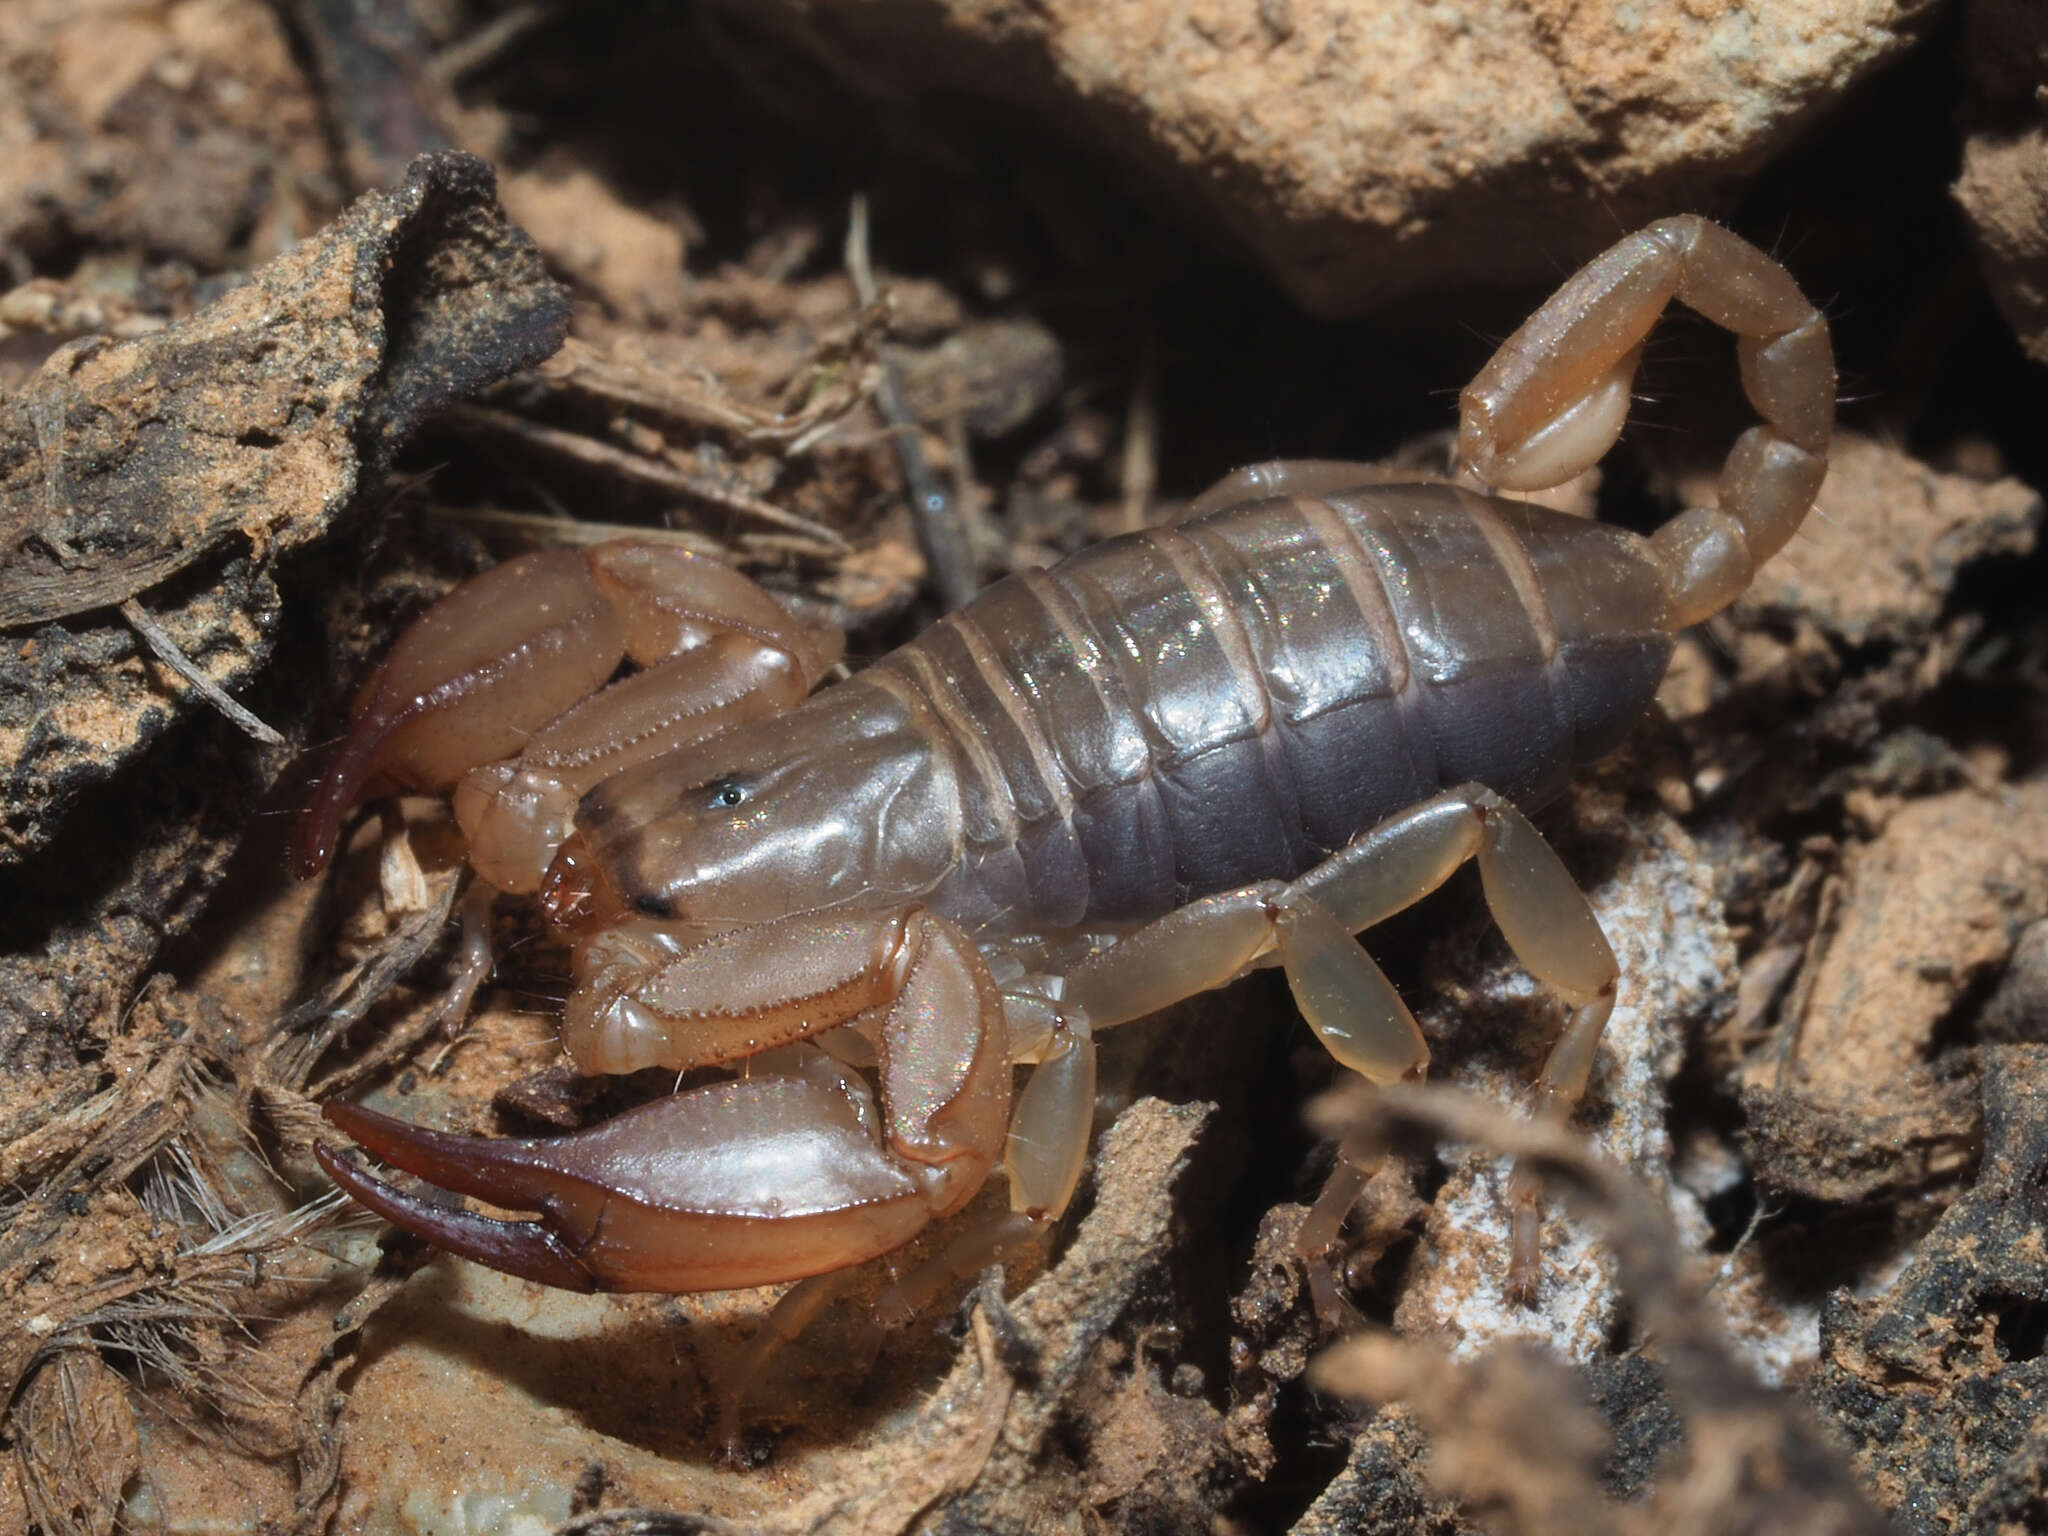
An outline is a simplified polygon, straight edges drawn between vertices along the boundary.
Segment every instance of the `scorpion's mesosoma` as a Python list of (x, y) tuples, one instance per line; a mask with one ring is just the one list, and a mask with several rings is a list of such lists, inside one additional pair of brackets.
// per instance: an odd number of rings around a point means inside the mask
[[(578, 956), (562, 1045), (586, 1074), (744, 1062), (743, 1075), (667, 1097), (578, 1135), (533, 1141), (451, 1137), (338, 1102), (326, 1117), (379, 1157), (437, 1185), (535, 1218), (504, 1221), (396, 1188), (322, 1146), (322, 1166), (359, 1201), (445, 1248), (514, 1274), (574, 1289), (708, 1291), (819, 1276), (888, 1252), (968, 1201), (1001, 1160), (1012, 1206), (884, 1298), (895, 1309), (1042, 1231), (1066, 1206), (1086, 1158), (1097, 1029), (1154, 1011), (1277, 957), (1306, 1018), (1339, 1061), (1377, 1082), (1421, 1076), (1429, 1055), (1409, 1011), (1353, 935), (1414, 902), (1475, 856), (1489, 907), (1518, 958), (1570, 1006), (1535, 1087), (1539, 1108), (1565, 1115), (1581, 1096), (1614, 995), (1617, 965), (1586, 900), (1524, 816), (1625, 735), (1649, 704), (1678, 630), (1724, 607), (1797, 528), (1823, 481), (1836, 384), (1826, 322), (1777, 263), (1717, 225), (1685, 215), (1632, 234), (1577, 273), (1503, 346), (1461, 396), (1460, 459), (1470, 479), (1499, 489), (1549, 488), (1593, 464), (1619, 435), (1645, 334), (1674, 296), (1737, 336), (1743, 389), (1762, 419), (1732, 449), (1714, 507), (1685, 511), (1648, 538), (1449, 484), (1388, 485), (1356, 465), (1288, 461), (1238, 471), (1177, 521), (1000, 581), (907, 647), (805, 699), (838, 653), (735, 572), (646, 544), (522, 557), (459, 589), (412, 628), (358, 698), (353, 729), (300, 826), (300, 870), (323, 864), (347, 807), (381, 784), (455, 790), (474, 865), (497, 888), (535, 892)], [(1535, 1276), (1537, 1209), (1525, 1185), (1516, 1192), (1516, 1286)], [(1331, 1239), (1359, 1177), (1341, 1168), (1318, 1216)], [(628, 654), (646, 670), (594, 694)], [(1012, 1105), (1013, 1065), (1036, 1063)]]

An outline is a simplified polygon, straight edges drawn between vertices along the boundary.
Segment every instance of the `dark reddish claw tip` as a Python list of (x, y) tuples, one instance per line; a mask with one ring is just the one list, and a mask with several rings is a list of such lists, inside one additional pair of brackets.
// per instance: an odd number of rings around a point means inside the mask
[(594, 915), (595, 879), (581, 834), (573, 834), (557, 851), (544, 876), (538, 900), (544, 916), (558, 930), (573, 930), (586, 924)]
[[(507, 1274), (562, 1289), (589, 1293), (600, 1288), (597, 1279), (560, 1237), (540, 1221), (510, 1221), (488, 1217), (400, 1189), (376, 1177), (324, 1142), (315, 1142), (315, 1158), (333, 1182), (361, 1204), (397, 1226), (449, 1252)], [(324, 1106), (324, 1117), (385, 1160), (433, 1181), (435, 1175), (421, 1164), (443, 1169), (465, 1141), (486, 1148), (492, 1143), (427, 1131), (353, 1105), (336, 1103)], [(501, 1183), (476, 1167), (459, 1171), (470, 1176), (447, 1179), (486, 1199), (511, 1193), (502, 1187), (490, 1192), (475, 1186)], [(541, 1204), (514, 1194), (507, 1204)]]
[(377, 749), (393, 727), (389, 720), (376, 730), (359, 721), (338, 747), (320, 756), (311, 786), (311, 794), (294, 827), (290, 844), (294, 873), (303, 880), (318, 874), (333, 857), (347, 813), (362, 799), (361, 791), (369, 786)]
[(301, 812), (292, 832), (290, 853), (292, 871), (299, 880), (310, 879), (324, 869), (332, 856), (334, 843), (338, 833), (340, 812), (331, 813), (317, 800)]

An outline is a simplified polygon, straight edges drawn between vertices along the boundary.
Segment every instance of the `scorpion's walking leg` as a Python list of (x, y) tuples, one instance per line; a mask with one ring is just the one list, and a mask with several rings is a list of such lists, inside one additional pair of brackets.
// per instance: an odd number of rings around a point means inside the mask
[[(1526, 491), (1557, 485), (1597, 461), (1620, 433), (1645, 335), (1674, 297), (1736, 334), (1745, 393), (1764, 420), (1740, 438), (1723, 471), (1718, 506), (1681, 513), (1651, 539), (1664, 571), (1665, 610), (1648, 620), (1673, 631), (1719, 610), (1744, 588), (1759, 563), (1789, 540), (1820, 488), (1833, 419), (1835, 374), (1825, 321), (1780, 265), (1738, 237), (1692, 215), (1652, 223), (1583, 267), (1506, 342), (1461, 396), (1460, 459), (1485, 484)], [(1365, 953), (1344, 937), (1409, 904), (1467, 856), (1478, 855), (1489, 902), (1509, 941), (1533, 973), (1563, 994), (1573, 1009), (1537, 1083), (1540, 1109), (1566, 1115), (1582, 1093), (1612, 1001), (1616, 963), (1583, 898), (1521, 815), (1482, 790), (1454, 790), (1382, 825), (1288, 887), (1252, 888), (1210, 899), (1111, 949), (1072, 977), (1074, 998), (1103, 1026), (1220, 981), (1270, 947), (1277, 949), (1305, 1013), (1338, 1058), (1378, 1082), (1423, 1072), (1428, 1054), (1405, 1008)], [(1242, 469), (1194, 505), (1195, 513), (1251, 495), (1317, 496), (1342, 487), (1352, 472), (1344, 465), (1305, 460)], [(1537, 1213), (1532, 1184), (1516, 1176), (1513, 1289), (1526, 1296), (1535, 1285)], [(1333, 1236), (1361, 1180), (1357, 1169), (1341, 1169), (1309, 1223), (1312, 1241)]]
[(947, 1285), (987, 1269), (1041, 1239), (1066, 1211), (1085, 1169), (1096, 1094), (1096, 1050), (1091, 1023), (1083, 1010), (1022, 985), (1002, 994), (1013, 1062), (1035, 1064), (1014, 1105), (1004, 1152), (1010, 1209), (966, 1227), (937, 1252), (891, 1284), (876, 1298), (875, 1321), (885, 1327), (898, 1327), (924, 1308)]
[[(1379, 825), (1291, 883), (1266, 882), (1195, 902), (1105, 950), (1068, 973), (1066, 997), (1102, 1027), (1146, 1014), (1231, 978), (1269, 953), (1277, 953), (1303, 1015), (1338, 1061), (1378, 1083), (1423, 1077), (1429, 1052), (1412, 1015), (1378, 966), (1352, 936), (1422, 899), (1468, 858), (1476, 858), (1489, 907), (1513, 950), (1532, 974), (1562, 995), (1572, 1011), (1541, 1072), (1536, 1092), (1543, 1113), (1568, 1114), (1583, 1092), (1618, 979), (1617, 963), (1584, 895), (1523, 813), (1482, 786), (1468, 785), (1439, 794)], [(1534, 1195), (1518, 1188), (1515, 1249), (1509, 1285), (1524, 1295), (1533, 1287), (1537, 1263)], [(1339, 1169), (1338, 1192), (1318, 1206), (1311, 1236), (1317, 1241), (1333, 1238), (1358, 1184), (1358, 1171)]]
[[(1004, 1151), (1010, 1209), (974, 1222), (881, 1290), (873, 1303), (864, 1341), (878, 1349), (883, 1330), (905, 1325), (951, 1283), (980, 1273), (1039, 1240), (1067, 1209), (1085, 1166), (1095, 1095), (1095, 1048), (1085, 1018), (1024, 986), (1002, 995), (1013, 1063), (1037, 1065), (1014, 1104)], [(851, 1285), (859, 1269), (843, 1268), (805, 1279), (779, 1297), (730, 1371), (719, 1409), (727, 1424), (729, 1447), (740, 1426), (750, 1389), (777, 1353), (803, 1333), (826, 1307)]]

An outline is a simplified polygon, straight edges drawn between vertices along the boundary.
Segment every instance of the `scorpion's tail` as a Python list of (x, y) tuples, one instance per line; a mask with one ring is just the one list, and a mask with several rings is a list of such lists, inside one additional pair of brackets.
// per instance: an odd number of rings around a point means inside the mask
[(1645, 336), (1674, 297), (1736, 335), (1744, 390), (1764, 421), (1741, 436), (1724, 465), (1717, 507), (1689, 509), (1660, 528), (1651, 541), (1665, 568), (1675, 630), (1724, 608), (1746, 587), (1758, 566), (1791, 539), (1821, 488), (1834, 415), (1836, 374), (1826, 320), (1779, 263), (1731, 232), (1693, 214), (1658, 221), (1623, 240), (1576, 273), (1502, 346), (1461, 395), (1460, 458), (1482, 481), (1505, 489), (1530, 490), (1555, 486), (1598, 461), (1618, 436), (1629, 406), (1630, 388)]

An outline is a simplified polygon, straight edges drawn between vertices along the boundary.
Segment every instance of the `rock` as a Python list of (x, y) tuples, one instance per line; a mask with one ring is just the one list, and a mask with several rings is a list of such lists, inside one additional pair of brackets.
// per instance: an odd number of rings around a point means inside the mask
[(2037, 92), (2048, 84), (2048, 16), (2024, 0), (1977, 0), (1968, 14), (1968, 55), (1973, 87), (1972, 127), (1964, 142), (1962, 169), (1953, 192), (1970, 224), (1987, 285), (2025, 352), (2037, 363), (2048, 362), (2048, 125), (2043, 125)]
[(1891, 816), (1877, 840), (1850, 853), (1842, 901), (1801, 1017), (1788, 1085), (1807, 1098), (1880, 1116), (1899, 1107), (1893, 1084), (1929, 1058), (1945, 1020), (1975, 986), (1998, 975), (2024, 928), (2042, 917), (2048, 901), (2048, 785), (2011, 786), (1995, 796), (1964, 790), (1907, 802)]
[(686, 242), (676, 223), (627, 204), (589, 170), (567, 163), (532, 168), (505, 177), (500, 194), (507, 211), (557, 267), (600, 296), (614, 314), (639, 323), (676, 321), (684, 309)]
[(1409, 0), (1366, 6), (1347, 0), (1131, 0), (1115, 5), (1069, 0), (1020, 7), (981, 0), (778, 0), (749, 14), (778, 16), (814, 53), (898, 86), (983, 90), (1027, 102), (1063, 131), (1101, 144), (1140, 178), (1224, 225), (1304, 307), (1328, 314), (1356, 313), (1409, 293), (1468, 284), (1547, 283), (1631, 225), (1663, 213), (1709, 206), (1848, 87), (1909, 47), (1928, 8), (1905, 0), (1777, 0), (1741, 7), (1543, 0), (1507, 9)]
[(116, 341), (88, 336), (58, 348), (20, 391), (0, 399), (0, 632), (0, 761), (8, 765), (7, 804), (0, 822), (0, 865), (18, 864), (48, 844), (81, 794), (118, 774), (175, 722), (209, 707), (172, 678), (114, 609), (131, 599), (223, 690), (245, 686), (266, 663), (282, 618), (275, 563), (326, 534), (424, 418), (555, 351), (567, 326), (567, 301), (526, 237), (502, 217), (489, 168), (467, 155), (424, 156), (395, 191), (366, 195), (321, 236), (305, 241), (196, 314), (159, 332)]

